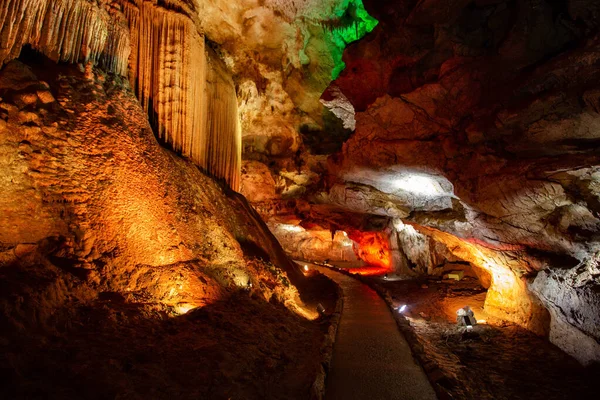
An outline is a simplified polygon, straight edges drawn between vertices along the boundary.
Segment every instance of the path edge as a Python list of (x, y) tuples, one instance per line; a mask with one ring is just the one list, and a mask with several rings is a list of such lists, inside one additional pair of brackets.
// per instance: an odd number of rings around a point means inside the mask
[(404, 336), (408, 343), (413, 357), (424, 372), (439, 400), (450, 400), (454, 398), (440, 383), (445, 377), (444, 373), (435, 362), (428, 357), (416, 333), (408, 320), (405, 316), (395, 311), (392, 297), (387, 289), (368, 279), (359, 274), (351, 273), (341, 268), (322, 264), (317, 264), (357, 280), (374, 290), (384, 301), (388, 306), (388, 308), (399, 330)]
[(343, 308), (344, 299), (343, 295), (343, 291), (337, 283), (323, 274), (321, 274), (332, 282), (337, 287), (337, 299), (334, 311), (331, 315), (330, 325), (324, 339), (320, 349), (321, 361), (317, 375), (311, 387), (310, 400), (321, 400), (324, 398), (326, 389), (326, 379), (329, 373), (331, 366), (331, 362), (333, 355), (333, 351), (339, 325)]

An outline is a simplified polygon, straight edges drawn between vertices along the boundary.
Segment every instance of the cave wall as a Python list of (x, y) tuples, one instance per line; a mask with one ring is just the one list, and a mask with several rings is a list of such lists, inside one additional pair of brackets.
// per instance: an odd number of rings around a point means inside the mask
[(395, 242), (394, 251), (395, 269), (402, 273), (424, 277), (435, 277), (442, 278), (451, 271), (463, 271), (465, 275), (478, 279), (484, 288), (489, 288), (491, 281), (491, 277), (488, 272), (479, 267), (473, 267), (470, 262), (456, 256), (445, 242), (437, 241), (431, 236), (421, 233), (411, 225), (405, 224), (399, 218), (392, 221), (393, 228), (390, 241)]
[[(598, 33), (600, 10), (595, 1), (467, 1), (445, 2), (433, 0), (416, 2), (387, 2), (365, 1), (366, 10), (380, 22), (369, 35), (349, 45), (343, 56), (346, 67), (322, 95), (322, 102), (354, 132), (347, 137), (321, 134), (323, 143), (336, 137), (341, 149), (327, 148), (327, 164), (313, 162), (315, 148), (287, 138), (269, 146), (266, 138), (247, 147), (248, 168), (246, 192), (263, 211), (263, 218), (276, 220), (290, 211), (289, 199), (303, 205), (291, 211), (301, 224), (308, 222), (327, 225), (331, 216), (315, 215), (315, 209), (327, 205), (336, 213), (374, 215), (386, 218), (389, 226), (398, 219), (421, 235), (416, 243), (389, 234), (392, 263), (396, 269), (428, 274), (442, 259), (470, 263), (490, 290), (486, 305), (501, 319), (511, 321), (549, 338), (585, 364), (597, 358), (598, 334), (585, 323), (600, 313), (595, 296), (599, 225), (598, 204), (598, 81)], [(285, 191), (297, 183), (280, 179), (293, 170), (298, 175), (318, 174), (323, 179), (307, 180), (298, 191)], [(299, 152), (282, 158), (279, 145)], [(336, 228), (350, 232), (354, 224), (342, 222)], [(577, 346), (580, 341), (588, 343), (584, 349)], [(587, 311), (575, 311), (577, 303)]]
[[(60, 309), (68, 309), (72, 303), (85, 304), (104, 293), (115, 293), (132, 303), (153, 304), (159, 309), (178, 314), (223, 298), (226, 290), (236, 290), (255, 280), (257, 290), (265, 289), (256, 280), (264, 272), (251, 260), (260, 259), (286, 270), (290, 282), (300, 284), (301, 274), (286, 258), (277, 242), (243, 199), (203, 174), (193, 163), (164, 148), (157, 142), (144, 111), (124, 78), (89, 66), (59, 65), (36, 54), (30, 66), (13, 60), (0, 71), (1, 150), (0, 155), (2, 173), (1, 224), (5, 227), (0, 234), (0, 262), (6, 279), (17, 273), (24, 285), (7, 288), (2, 304), (3, 314), (14, 329), (21, 324), (32, 324), (40, 328)], [(21, 301), (13, 303), (10, 296), (19, 296)]]
[[(349, 47), (343, 56), (347, 67), (330, 88), (342, 93), (355, 110), (356, 130), (344, 144), (342, 150), (329, 158), (330, 182), (323, 197), (340, 204), (350, 197), (352, 209), (378, 204), (377, 213), (408, 222), (424, 235), (446, 244), (451, 253), (487, 271), (492, 280), (485, 307), (495, 308), (498, 315), (541, 333), (549, 332), (552, 341), (584, 363), (597, 359), (599, 344), (597, 332), (588, 325), (599, 312), (594, 289), (598, 284), (596, 254), (598, 250), (597, 171), (598, 106), (598, 43), (599, 9), (596, 1), (471, 1), (444, 2), (433, 0), (418, 2), (365, 2), (366, 9), (381, 22), (370, 35)], [(548, 327), (548, 312), (552, 319)]]
[(140, 0), (131, 0), (90, 2), (83, 0), (35, 1), (11, 0), (3, 3), (2, 39), (6, 44), (0, 55), (0, 65), (18, 57), (24, 45), (28, 45), (57, 62), (78, 63), (98, 65), (106, 71), (128, 77), (143, 108), (149, 117), (153, 129), (162, 142), (195, 162), (211, 175), (225, 180), (234, 190), (239, 188), (241, 156), (241, 133), (238, 115), (236, 91), (229, 71), (214, 51), (206, 47), (204, 35), (199, 31), (191, 9), (172, 9), (172, 5)]
[[(105, 276), (112, 266), (161, 266), (188, 263), (234, 265), (244, 271), (244, 257), (256, 254), (284, 265), (292, 276), (296, 273), (255, 214), (241, 198), (224, 192), (185, 161), (176, 158), (152, 140), (152, 130), (159, 140), (247, 196), (264, 220), (322, 227), (324, 232), (346, 230), (353, 241), (379, 250), (358, 252), (360, 257), (415, 264), (419, 272), (426, 272), (442, 258), (470, 262), (490, 286), (486, 305), (498, 316), (545, 335), (585, 364), (598, 359), (600, 338), (596, 328), (598, 275), (600, 180), (598, 169), (600, 7), (592, 0), (396, 1), (354, 1), (278, 0), (230, 2), (183, 0), (58, 0), (54, 1), (8, 0), (2, 4), (2, 109), (3, 155), (7, 193), (3, 200), (3, 258), (9, 261), (39, 249), (89, 277)], [(59, 71), (48, 68), (31, 71), (16, 62), (25, 44), (56, 62), (79, 66)], [(303, 241), (300, 247), (290, 235), (278, 235), (290, 253), (307, 256), (311, 249), (337, 254), (335, 241)], [(393, 234), (398, 219), (421, 235), (415, 243)], [(386, 220), (376, 228), (352, 221), (356, 214)], [(112, 160), (146, 168), (143, 174), (117, 168)], [(204, 203), (225, 210), (231, 201), (237, 213), (221, 212)], [(346, 248), (340, 248), (340, 259), (352, 258)], [(209, 239), (201, 243), (194, 239), (199, 232)], [(129, 152), (114, 148), (108, 136)], [(97, 161), (111, 173), (107, 175), (93, 163)], [(212, 279), (227, 285), (227, 279), (215, 275)], [(205, 197), (195, 188), (202, 181)]]
[(360, 260), (356, 253), (356, 248), (357, 244), (352, 241), (344, 231), (330, 231), (327, 227), (313, 226), (306, 228), (300, 226), (287, 223), (278, 223), (274, 221), (270, 221), (268, 225), (271, 230), (281, 245), (292, 259), (301, 260), (323, 262), (327, 261), (334, 262), (345, 262), (356, 263)]

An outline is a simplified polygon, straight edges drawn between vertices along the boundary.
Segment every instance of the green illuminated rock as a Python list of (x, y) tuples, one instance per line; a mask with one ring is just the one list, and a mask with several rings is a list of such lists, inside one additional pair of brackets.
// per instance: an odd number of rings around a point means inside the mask
[(376, 19), (369, 15), (364, 6), (362, 0), (344, 0), (336, 11), (333, 17), (324, 22), (331, 40), (332, 45), (330, 49), (335, 66), (332, 72), (332, 79), (336, 79), (346, 66), (342, 59), (343, 52), (347, 45), (362, 38), (376, 27), (378, 23)]

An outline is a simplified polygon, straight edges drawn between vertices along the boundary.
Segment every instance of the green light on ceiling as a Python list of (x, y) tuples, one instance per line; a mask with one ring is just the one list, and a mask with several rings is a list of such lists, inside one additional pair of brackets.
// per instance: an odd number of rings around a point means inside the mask
[(377, 26), (378, 22), (376, 19), (369, 15), (364, 6), (362, 0), (345, 0), (336, 14), (331, 23), (326, 24), (331, 36), (332, 41), (334, 46), (331, 50), (335, 65), (332, 74), (332, 79), (335, 80), (345, 68), (345, 64), (342, 60), (343, 51), (349, 44), (360, 39), (369, 33)]

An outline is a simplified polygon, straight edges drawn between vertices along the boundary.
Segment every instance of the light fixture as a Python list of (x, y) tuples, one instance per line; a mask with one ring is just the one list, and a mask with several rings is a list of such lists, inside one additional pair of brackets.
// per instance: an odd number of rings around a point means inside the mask
[(324, 316), (326, 311), (322, 304), (319, 303), (316, 308), (316, 309), (319, 314), (319, 315)]
[(402, 305), (402, 306), (398, 308), (399, 313), (401, 313), (405, 311), (407, 307), (407, 305)]
[(304, 265), (304, 271), (309, 271), (309, 269), (308, 265)]

